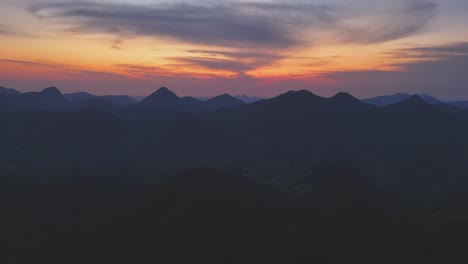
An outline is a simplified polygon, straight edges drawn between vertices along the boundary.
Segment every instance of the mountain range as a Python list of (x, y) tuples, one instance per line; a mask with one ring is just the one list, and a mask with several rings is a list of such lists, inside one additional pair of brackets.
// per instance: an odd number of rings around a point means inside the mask
[[(397, 103), (407, 99), (411, 97), (412, 95), (410, 94), (399, 93), (392, 95), (380, 96), (367, 99), (364, 99), (363, 101), (370, 104), (383, 107), (388, 105)], [(433, 104), (442, 104), (444, 103), (464, 108), (468, 108), (468, 101), (450, 101), (446, 102), (429, 95), (425, 94), (421, 94), (417, 96), (420, 96), (426, 103)]]
[[(388, 185), (392, 181), (405, 182), (408, 187), (422, 177), (428, 182), (440, 180), (437, 176), (444, 174), (444, 184), (449, 185), (461, 174), (468, 170), (465, 160), (468, 143), (468, 110), (447, 104), (429, 104), (419, 96), (415, 95), (397, 103), (383, 107), (368, 104), (346, 93), (340, 93), (330, 98), (320, 97), (308, 91), (291, 91), (274, 98), (248, 104), (228, 95), (223, 95), (204, 101), (189, 97), (181, 98), (167, 88), (161, 88), (139, 103), (120, 105), (108, 101), (108, 97), (93, 97), (87, 94), (62, 95), (58, 89), (52, 87), (41, 92), (9, 95), (10, 104), (1, 104), (0, 120), (4, 125), (2, 129), (0, 160), (4, 165), (19, 164), (35, 167), (49, 163), (63, 166), (78, 161), (84, 166), (114, 167), (123, 166), (137, 174), (162, 173), (200, 166), (217, 168), (264, 177), (268, 177), (305, 169), (312, 164), (343, 163), (361, 169), (379, 180), (381, 184)], [(439, 166), (429, 166), (436, 160)], [(426, 184), (432, 188), (438, 185)]]
[[(262, 98), (252, 97), (245, 95), (237, 95), (233, 97), (227, 94), (211, 98), (202, 99), (191, 97), (184, 97), (179, 100), (172, 100), (178, 96), (163, 86), (161, 90), (154, 93), (147, 97), (131, 97), (127, 95), (116, 95), (98, 96), (85, 92), (80, 92), (65, 94), (63, 96), (66, 100), (67, 105), (61, 110), (75, 110), (84, 107), (89, 107), (94, 106), (99, 109), (101, 104), (97, 102), (102, 102), (102, 108), (109, 108), (108, 105), (111, 104), (115, 107), (120, 107), (135, 104), (144, 101), (148, 102), (149, 96), (154, 98), (150, 100), (159, 100), (155, 97), (161, 97), (168, 96), (168, 100), (173, 102), (166, 102), (165, 99), (160, 100), (160, 108), (164, 108), (172, 110), (178, 110), (186, 112), (196, 111), (211, 111), (216, 110), (220, 107), (234, 107), (257, 102), (263, 100)], [(362, 99), (363, 102), (373, 105), (383, 107), (403, 101), (411, 97), (411, 94), (398, 93), (391, 95), (379, 96), (367, 99)], [(21, 104), (21, 102), (15, 103), (13, 98), (21, 94), (15, 89), (0, 87), (0, 108), (6, 109), (5, 105), (10, 105)], [(468, 101), (445, 101), (426, 94), (418, 94), (427, 104), (447, 104), (461, 108), (468, 109)], [(15, 106), (20, 109), (23, 108), (32, 110), (42, 108), (36, 105), (34, 106)], [(94, 98), (100, 98), (104, 100), (97, 100)], [(38, 94), (37, 93), (24, 93), (27, 94)], [(89, 102), (85, 102), (90, 99), (94, 99)], [(53, 110), (58, 106), (52, 106)]]
[(130, 105), (134, 105), (140, 108), (173, 110), (183, 112), (193, 112), (214, 111), (223, 108), (236, 107), (244, 105), (244, 102), (227, 94), (220, 95), (204, 101), (191, 97), (187, 97), (179, 98), (176, 94), (164, 87), (158, 90), (140, 102), (126, 95), (119, 95), (97, 96), (84, 92), (71, 93), (63, 95), (56, 87), (50, 87), (40, 92), (19, 93), (15, 90), (4, 88), (0, 89), (0, 110), (23, 111), (35, 111), (39, 110), (60, 111), (74, 111), (86, 108), (93, 108), (112, 112)]
[(0, 208), (3, 213), (0, 223), (4, 253), (0, 257), (1, 263), (34, 263), (45, 258), (51, 263), (84, 263), (93, 260), (104, 263), (378, 263), (467, 263), (468, 147), (468, 110), (445, 103), (428, 103), (428, 98), (413, 95), (382, 107), (358, 99), (347, 93), (339, 93), (328, 99), (306, 91), (290, 91), (276, 97), (247, 104), (229, 95), (222, 95), (206, 100), (178, 96), (167, 88), (160, 88), (139, 103), (125, 97), (105, 97), (82, 93), (64, 95), (54, 86), (40, 92), (0, 94)]

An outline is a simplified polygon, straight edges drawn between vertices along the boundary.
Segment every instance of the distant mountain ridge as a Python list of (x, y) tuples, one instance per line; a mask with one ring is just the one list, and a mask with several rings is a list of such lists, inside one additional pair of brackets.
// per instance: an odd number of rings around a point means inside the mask
[[(265, 101), (264, 99), (243, 95), (233, 96), (226, 94), (219, 95), (206, 100), (202, 100), (192, 97), (180, 97), (166, 87), (162, 87), (155, 92), (139, 101), (127, 95), (116, 95), (98, 96), (85, 92), (80, 92), (65, 94), (63, 95), (56, 87), (51, 87), (41, 92), (37, 92), (21, 93), (13, 89), (0, 87), (0, 109), (5, 110), (55, 110), (68, 111), (77, 110), (82, 108), (113, 109), (112, 112), (118, 111), (120, 108), (135, 104), (136, 108), (168, 110), (183, 112), (198, 112), (215, 111), (224, 108), (229, 108), (240, 107), (246, 104), (250, 104)], [(398, 103), (411, 98), (411, 94), (398, 93), (398, 94), (383, 96), (360, 100), (366, 104), (382, 107)], [(457, 112), (442, 105), (450, 105), (459, 108), (468, 109), (468, 101), (460, 101), (446, 102), (426, 94), (420, 94), (419, 97), (426, 103), (439, 106), (449, 112)], [(339, 101), (346, 97), (354, 99), (347, 101), (357, 103), (358, 99), (346, 93), (339, 93), (329, 99), (333, 101)], [(302, 100), (313, 93), (304, 90), (295, 92), (299, 95), (305, 96)], [(272, 99), (280, 98), (285, 95), (293, 92), (291, 91)], [(98, 97), (103, 100), (97, 100)]]
[(65, 98), (61, 92), (55, 87), (50, 87), (45, 89), (40, 92), (33, 92), (17, 94), (11, 98), (11, 105), (14, 110), (22, 110), (35, 111), (39, 110), (60, 111), (67, 110), (68, 106)]
[[(380, 96), (362, 100), (365, 102), (372, 105), (381, 106), (381, 107), (401, 102), (402, 101), (408, 99), (413, 95), (410, 94), (399, 93), (392, 95)], [(419, 95), (424, 101), (430, 104), (433, 104), (442, 103), (442, 101), (429, 95), (421, 94), (423, 95)]]
[(223, 108), (229, 108), (243, 106), (245, 103), (240, 100), (233, 97), (227, 94), (219, 95), (221, 96), (214, 97), (208, 100), (204, 101), (191, 97), (183, 97), (181, 98), (167, 88), (166, 87), (162, 87), (144, 99), (139, 105), (144, 108), (151, 109), (173, 110), (177, 111), (186, 112), (193, 112), (214, 111)]
[(16, 95), (21, 93), (16, 90), (11, 88), (0, 87), (0, 94), (9, 95)]
[[(40, 92), (28, 93), (7, 97), (16, 99), (11, 102), (29, 102), (23, 109), (21, 103), (5, 111), (0, 111), (0, 121), (4, 124), (0, 141), (0, 161), (25, 163), (42, 164), (72, 164), (77, 160), (88, 166), (121, 166), (156, 174), (199, 166), (214, 167), (249, 175), (275, 176), (294, 170), (301, 170), (313, 165), (340, 163), (355, 165), (371, 175), (387, 180), (418, 182), (424, 177), (424, 181), (431, 181), (435, 175), (453, 175), (468, 170), (466, 151), (468, 147), (468, 111), (448, 104), (428, 104), (417, 94), (397, 103), (383, 107), (368, 104), (346, 93), (339, 93), (329, 98), (318, 96), (309, 91), (290, 91), (274, 98), (246, 104), (226, 94), (204, 101), (190, 97), (181, 98), (167, 88), (160, 88), (140, 103), (120, 107), (107, 101), (101, 97), (87, 99), (77, 107), (67, 101), (57, 88), (52, 87)], [(435, 160), (439, 162), (437, 166), (426, 166)], [(439, 182), (435, 180), (429, 187), (438, 186)], [(442, 181), (450, 182), (450, 176)]]
[[(367, 99), (363, 99), (362, 101), (372, 105), (374, 105), (382, 107), (393, 104), (398, 103), (411, 97), (413, 95), (401, 93), (391, 95), (379, 96)], [(468, 108), (468, 101), (447, 101), (441, 100), (430, 95), (424, 94), (418, 94), (418, 96), (422, 98), (426, 103), (431, 104), (448, 104), (462, 108)]]
[(105, 100), (110, 103), (114, 104), (118, 106), (122, 106), (132, 104), (136, 104), (137, 102), (136, 100), (127, 95), (114, 95), (98, 96), (85, 92), (76, 92), (78, 93), (74, 93), (66, 94), (64, 95), (67, 100), (75, 104), (80, 104), (86, 101), (87, 100), (94, 98), (101, 98)]

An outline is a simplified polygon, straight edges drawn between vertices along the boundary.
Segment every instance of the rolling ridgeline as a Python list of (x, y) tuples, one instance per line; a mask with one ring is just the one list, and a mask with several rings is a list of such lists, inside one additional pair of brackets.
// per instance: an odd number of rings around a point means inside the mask
[(126, 96), (97, 97), (84, 93), (62, 95), (58, 89), (51, 87), (42, 92), (21, 94), (8, 89), (0, 93), (0, 205), (1, 212), (0, 229), (4, 263), (36, 263), (44, 261), (64, 263), (305, 263), (466, 263), (468, 240), (468, 110), (440, 102), (429, 103), (418, 96), (409, 96), (383, 107), (361, 101), (343, 92), (331, 98), (319, 97), (307, 91), (289, 92), (274, 98), (247, 104), (226, 94), (204, 101), (188, 97), (180, 98), (165, 87), (160, 89), (139, 103)]

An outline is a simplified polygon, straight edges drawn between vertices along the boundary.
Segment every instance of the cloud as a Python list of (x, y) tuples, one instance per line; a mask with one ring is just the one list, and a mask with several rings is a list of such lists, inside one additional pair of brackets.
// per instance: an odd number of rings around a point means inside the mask
[(29, 34), (15, 30), (12, 27), (1, 24), (0, 25), (0, 35), (14, 37), (31, 37), (35, 36), (33, 34)]
[(404, 51), (422, 54), (422, 55), (427, 56), (434, 56), (434, 55), (438, 56), (459, 55), (468, 55), (468, 42), (461, 42), (463, 43), (458, 43), (440, 46), (426, 47), (418, 47), (408, 48), (404, 49)]
[(468, 77), (465, 70), (468, 69), (468, 42), (438, 46), (420, 47), (416, 47), (399, 50), (394, 53), (393, 57), (404, 59), (408, 57), (413, 58), (417, 57), (419, 60), (409, 62), (390, 65), (400, 69), (395, 71), (376, 71), (372, 70), (364, 71), (349, 71), (329, 73), (321, 77), (322, 78), (329, 81), (329, 86), (323, 87), (322, 91), (333, 92), (340, 90), (350, 91), (362, 97), (400, 92), (413, 93), (426, 93), (443, 98), (452, 99), (468, 98)]
[(186, 65), (191, 66), (195, 66), (215, 70), (226, 70), (240, 74), (259, 67), (271, 64), (286, 57), (277, 53), (273, 54), (259, 51), (227, 51), (205, 50), (189, 50), (188, 52), (194, 56), (171, 58), (174, 61), (182, 66)]
[(399, 1), (392, 1), (388, 7), (383, 4), (380, 8), (361, 14), (361, 19), (352, 19), (343, 23), (339, 31), (338, 38), (345, 42), (352, 42), (368, 44), (386, 42), (400, 39), (414, 35), (423, 29), (432, 19), (438, 12), (438, 4), (431, 1), (416, 0), (399, 3)]
[(220, 1), (195, 4), (176, 2), (168, 2), (150, 5), (140, 5), (104, 2), (105, 3), (85, 2), (42, 3), (31, 6), (29, 10), (39, 18), (53, 20), (67, 26), (67, 30), (74, 33), (107, 33), (119, 36), (113, 45), (117, 47), (125, 36), (148, 36), (158, 38), (168, 38), (187, 43), (215, 46), (256, 49), (266, 48), (273, 49), (282, 49), (302, 45), (310, 45), (317, 41), (322, 41), (327, 36), (334, 36), (335, 40), (346, 42), (373, 43), (385, 42), (413, 35), (423, 28), (437, 12), (437, 4), (427, 0), (418, 0), (409, 4), (408, 1), (396, 1), (382, 9), (376, 9), (376, 4), (372, 2), (359, 6), (332, 1), (326, 4), (308, 3), (304, 1), (295, 1), (284, 3), (278, 1), (268, 2), (232, 2)]
[(89, 77), (99, 78), (118, 77), (123, 77), (117, 74), (105, 72), (80, 69), (72, 66), (63, 64), (44, 61), (34, 61), (20, 60), (0, 59), (0, 63), (4, 63), (22, 65), (24, 66), (38, 68), (46, 71), (51, 72), (62, 74), (70, 76), (77, 76), (79, 75)]
[[(129, 5), (125, 4), (74, 2), (75, 3), (43, 4), (32, 6), (31, 11), (38, 16), (44, 18), (59, 18), (70, 24), (70, 31), (77, 32), (101, 32), (124, 35), (132, 34), (140, 36), (152, 36), (173, 38), (184, 42), (225, 46), (253, 46), (251, 45), (282, 47), (291, 46), (298, 42), (287, 28), (305, 18), (285, 19), (281, 17), (274, 17), (274, 13), (278, 12), (277, 7), (273, 6), (268, 10), (260, 10), (254, 5), (243, 6), (227, 3), (203, 5), (181, 4), (164, 4), (145, 6)], [(312, 7), (307, 7), (308, 10), (316, 12)]]

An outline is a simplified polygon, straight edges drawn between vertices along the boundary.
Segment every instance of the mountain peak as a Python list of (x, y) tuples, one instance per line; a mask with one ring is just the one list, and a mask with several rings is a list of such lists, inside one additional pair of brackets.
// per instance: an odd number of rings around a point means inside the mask
[(229, 100), (242, 101), (228, 94), (221, 94), (223, 95), (219, 95), (212, 98), (207, 101), (211, 101), (226, 100)]
[(291, 90), (287, 92), (282, 95), (289, 96), (295, 95), (293, 96), (300, 95), (314, 95), (313, 93), (307, 90), (303, 90), (295, 91)]
[(0, 87), (0, 94), (16, 95), (21, 93), (16, 90), (11, 88)]
[(179, 100), (180, 98), (174, 93), (167, 88), (165, 87), (161, 87), (155, 92), (150, 95), (141, 102), (144, 104), (159, 104), (162, 106), (167, 104), (171, 104), (171, 103)]
[(222, 94), (218, 96), (214, 97), (215, 98), (234, 98), (232, 96), (226, 93), (224, 94)]
[(413, 109), (411, 110), (418, 109), (425, 109), (430, 105), (426, 102), (425, 102), (423, 98), (422, 98), (418, 95), (412, 95), (407, 99), (397, 103), (387, 106), (389, 108), (396, 108)]
[(292, 91), (292, 90), (286, 93), (282, 94), (277, 97), (276, 97), (272, 99), (289, 100), (306, 100), (312, 98), (323, 98), (319, 96), (318, 96), (307, 90)]
[(208, 108), (216, 109), (220, 108), (235, 107), (244, 105), (245, 103), (239, 99), (235, 98), (228, 94), (223, 94), (218, 96), (217, 96), (210, 99), (206, 101)]
[(339, 92), (334, 96), (329, 99), (336, 102), (346, 103), (344, 102), (349, 102), (356, 103), (356, 102), (360, 103), (362, 102), (358, 99), (354, 97), (350, 94), (345, 92)]
[(152, 94), (155, 95), (162, 96), (173, 97), (177, 97), (178, 99), (178, 96), (173, 92), (166, 87), (162, 87), (160, 88), (154, 93)]
[(426, 104), (426, 103), (421, 96), (417, 95), (412, 95), (411, 97), (406, 100), (406, 102), (408, 102), (420, 104)]
[(63, 97), (63, 96), (59, 89), (55, 87), (49, 87), (45, 89), (40, 93), (45, 95), (52, 96)]
[(347, 100), (358, 100), (358, 99), (354, 97), (350, 94), (345, 92), (341, 92), (337, 93), (334, 97), (333, 95), (332, 99)]

